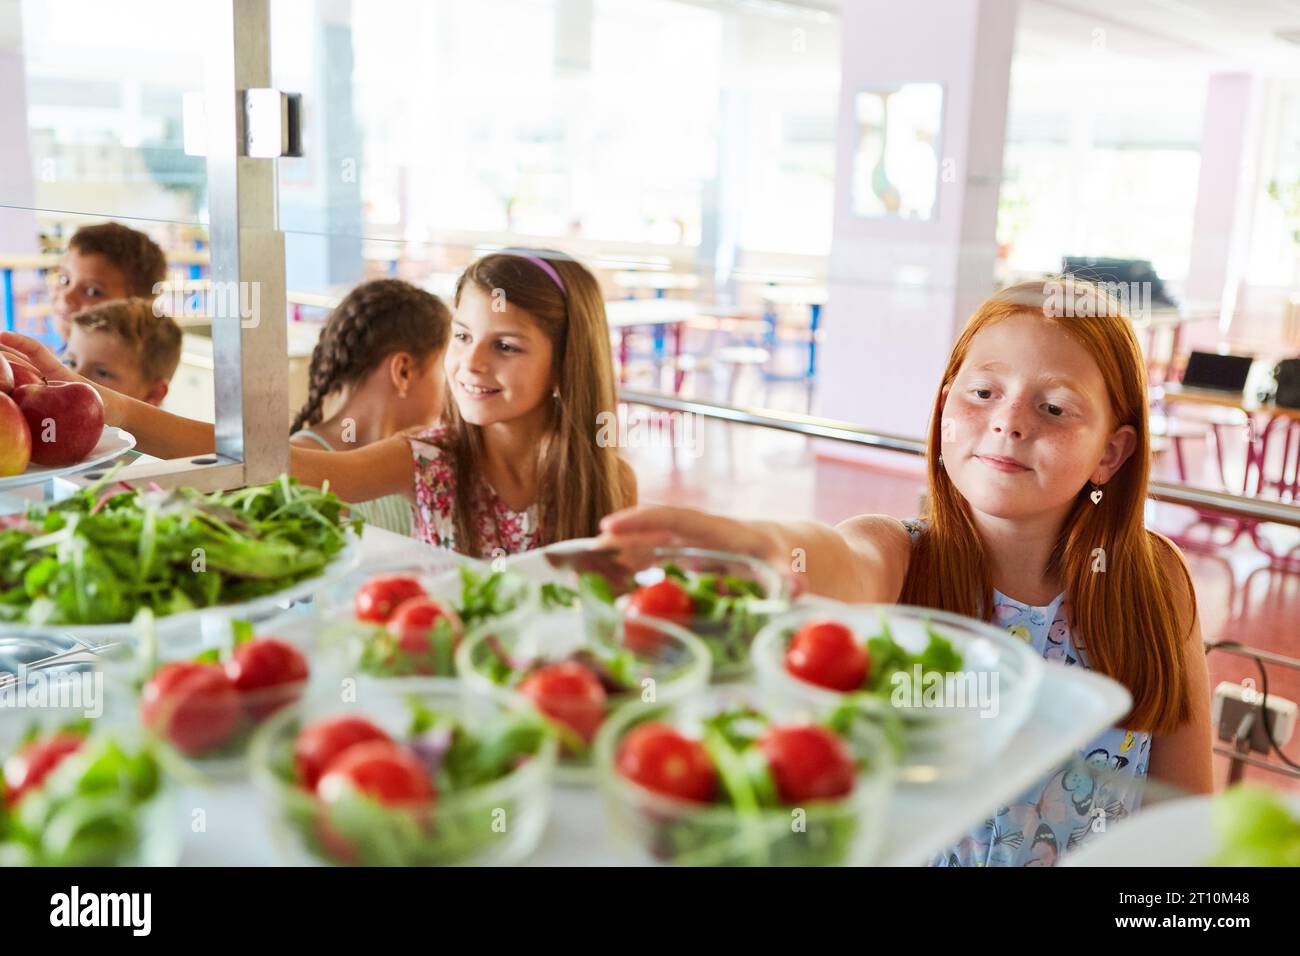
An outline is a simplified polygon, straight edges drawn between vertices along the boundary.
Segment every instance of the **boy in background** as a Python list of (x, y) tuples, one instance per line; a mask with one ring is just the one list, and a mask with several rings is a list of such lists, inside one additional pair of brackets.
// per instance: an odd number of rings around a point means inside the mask
[(53, 324), (61, 340), (67, 342), (72, 329), (71, 317), (83, 309), (108, 301), (139, 297), (152, 301), (156, 296), (156, 286), (166, 280), (166, 259), (160, 247), (144, 233), (115, 222), (107, 222), (80, 228), (72, 237), (57, 273), (51, 294)]
[(157, 406), (167, 396), (170, 381), (179, 365), (182, 342), (182, 330), (170, 316), (155, 314), (154, 301), (152, 296), (106, 302), (73, 314), (63, 360), (67, 366), (85, 377), (123, 394)]

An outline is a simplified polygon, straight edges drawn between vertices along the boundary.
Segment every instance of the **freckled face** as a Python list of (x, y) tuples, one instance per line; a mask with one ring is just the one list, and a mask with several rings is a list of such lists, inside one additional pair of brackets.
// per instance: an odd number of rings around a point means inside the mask
[(1085, 348), (1054, 323), (1032, 315), (1017, 315), (983, 328), (972, 340), (970, 350), (948, 392), (943, 409), (941, 426), (943, 465), (957, 489), (976, 512), (1000, 518), (1016, 518), (1065, 509), (1097, 471), (1114, 429), (1102, 373)]

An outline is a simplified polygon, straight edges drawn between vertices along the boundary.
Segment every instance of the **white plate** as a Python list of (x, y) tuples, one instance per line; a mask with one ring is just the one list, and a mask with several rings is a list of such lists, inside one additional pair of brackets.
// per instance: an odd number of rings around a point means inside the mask
[[(361, 551), (359, 539), (349, 531), (349, 543), (325, 566), (320, 575), (304, 580), (284, 589), (243, 603), (211, 606), (157, 618), (155, 626), (158, 637), (165, 640), (167, 634), (182, 629), (198, 628), (203, 617), (214, 613), (252, 621), (277, 614), (293, 602), (313, 595), (354, 570)], [(64, 638), (88, 648), (102, 648), (109, 645), (131, 641), (134, 637), (131, 623), (91, 625), (64, 624), (43, 626), (18, 623), (0, 623), (0, 635), (19, 634), (41, 637)]]
[[(1075, 866), (1170, 867), (1202, 867), (1220, 851), (1219, 840), (1211, 825), (1213, 796), (1196, 796), (1167, 801), (1142, 810), (1062, 858), (1061, 865)], [(1300, 818), (1300, 796), (1283, 796), (1295, 814)]]
[(33, 484), (55, 478), (91, 470), (106, 465), (124, 453), (136, 447), (136, 439), (132, 434), (114, 426), (104, 426), (98, 443), (85, 460), (75, 464), (58, 467), (53, 467), (31, 464), (22, 474), (0, 478), (0, 491)]

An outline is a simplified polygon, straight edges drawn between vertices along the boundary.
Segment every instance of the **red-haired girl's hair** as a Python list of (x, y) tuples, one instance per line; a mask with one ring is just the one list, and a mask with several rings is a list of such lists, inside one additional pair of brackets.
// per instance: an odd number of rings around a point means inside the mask
[[(1096, 362), (1106, 384), (1114, 427), (1133, 426), (1137, 436), (1136, 449), (1104, 486), (1104, 504), (1093, 505), (1088, 484), (1081, 488), (1062, 526), (1047, 569), (1061, 578), (1069, 605), (1071, 634), (1091, 668), (1122, 683), (1132, 694), (1133, 706), (1123, 725), (1156, 733), (1168, 733), (1189, 718), (1188, 690), (1182, 665), (1183, 641), (1173, 587), (1162, 560), (1170, 545), (1146, 529), (1143, 522), (1150, 458), (1145, 363), (1135, 334), (1119, 303), (1099, 288), (1078, 280), (1056, 279), (1020, 284), (1001, 291), (979, 306), (955, 343), (936, 396), (928, 438), (928, 526), (915, 545), (900, 599), (905, 603), (938, 608), (983, 619), (992, 617), (993, 591), (985, 549), (967, 503), (948, 476), (940, 460), (942, 411), (946, 391), (956, 378), (976, 334), (992, 324), (1016, 315), (1031, 315), (1052, 323), (1085, 347)], [(1085, 315), (1063, 316), (1061, 304), (1086, 303)], [(1180, 559), (1181, 585), (1194, 597), (1192, 583)], [(1093, 569), (1100, 549), (1105, 572)]]

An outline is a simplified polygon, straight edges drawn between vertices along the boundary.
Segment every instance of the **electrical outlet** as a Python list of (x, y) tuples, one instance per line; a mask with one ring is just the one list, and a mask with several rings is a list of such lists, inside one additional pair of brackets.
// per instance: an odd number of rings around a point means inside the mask
[[(1212, 718), (1220, 741), (1232, 743), (1244, 717), (1252, 710), (1258, 712), (1261, 695), (1253, 679), (1248, 678), (1239, 683), (1222, 682), (1215, 688), (1212, 712)], [(1274, 740), (1279, 747), (1284, 745), (1293, 734), (1297, 719), (1297, 704), (1291, 700), (1270, 694), (1268, 698), (1266, 719)], [(1251, 732), (1250, 749), (1265, 754), (1271, 750), (1264, 723), (1257, 721)]]

